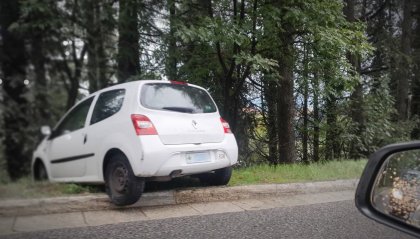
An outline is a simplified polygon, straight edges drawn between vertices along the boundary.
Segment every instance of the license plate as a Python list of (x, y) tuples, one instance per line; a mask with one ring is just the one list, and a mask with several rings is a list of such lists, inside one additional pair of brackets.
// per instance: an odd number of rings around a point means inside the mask
[(211, 161), (211, 160), (210, 156), (208, 152), (202, 152), (200, 153), (187, 153), (186, 156), (186, 161), (188, 164), (201, 163), (207, 162)]

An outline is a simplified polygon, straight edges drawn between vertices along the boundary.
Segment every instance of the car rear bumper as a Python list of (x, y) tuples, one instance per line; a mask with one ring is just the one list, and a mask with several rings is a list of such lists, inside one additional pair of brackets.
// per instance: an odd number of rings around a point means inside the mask
[[(135, 175), (141, 177), (158, 177), (171, 175), (171, 173), (176, 172), (178, 176), (195, 174), (212, 171), (213, 170), (226, 167), (231, 166), (237, 163), (238, 153), (237, 143), (233, 134), (226, 134), (224, 140), (219, 143), (191, 144), (173, 145), (164, 145), (161, 141), (158, 136), (152, 135), (139, 137), (142, 148), (142, 158), (133, 160), (140, 160), (139, 164), (135, 163), (131, 165), (138, 165), (138, 167), (134, 167), (133, 170)], [(195, 155), (200, 156), (205, 156), (205, 162), (200, 162), (203, 160), (193, 161)], [(182, 171), (178, 174), (180, 169)]]

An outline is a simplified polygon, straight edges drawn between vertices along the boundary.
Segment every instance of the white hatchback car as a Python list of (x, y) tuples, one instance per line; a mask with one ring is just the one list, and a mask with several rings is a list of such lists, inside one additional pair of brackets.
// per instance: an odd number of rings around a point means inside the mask
[(173, 81), (136, 81), (113, 86), (91, 94), (68, 111), (52, 131), (47, 125), (41, 129), (46, 136), (33, 154), (32, 166), (34, 180), (47, 180), (59, 182), (104, 183), (112, 202), (117, 205), (128, 205), (136, 202), (142, 194), (145, 181), (161, 181), (185, 175), (197, 175), (201, 181), (211, 185), (224, 185), (229, 182), (232, 171), (231, 166), (237, 162), (238, 154), (237, 144), (227, 122), (222, 119), (214, 102), (206, 90), (196, 85)]

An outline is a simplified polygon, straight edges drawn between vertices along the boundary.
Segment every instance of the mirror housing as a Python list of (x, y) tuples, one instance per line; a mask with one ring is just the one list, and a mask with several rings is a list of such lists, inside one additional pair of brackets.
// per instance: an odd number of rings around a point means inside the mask
[[(411, 142), (389, 145), (380, 149), (371, 155), (363, 172), (356, 190), (355, 201), (356, 206), (362, 214), (378, 222), (388, 226), (407, 233), (416, 237), (420, 237), (420, 226), (418, 227), (391, 214), (386, 212), (374, 205), (373, 199), (375, 188), (378, 178), (388, 172), (384, 171), (384, 170), (392, 156), (398, 153), (403, 153), (412, 150), (420, 150), (420, 141), (413, 141)], [(399, 179), (397, 174), (394, 173), (396, 179)], [(391, 204), (390, 201), (385, 203)], [(408, 170), (411, 168), (405, 168)]]
[(52, 132), (51, 133), (51, 128), (48, 126), (42, 126), (40, 130), (42, 134), (42, 135), (46, 136), (50, 136)]

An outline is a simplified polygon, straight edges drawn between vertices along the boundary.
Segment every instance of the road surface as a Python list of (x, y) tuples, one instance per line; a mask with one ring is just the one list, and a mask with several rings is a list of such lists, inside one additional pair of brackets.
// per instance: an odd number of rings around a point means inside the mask
[(413, 238), (403, 233), (379, 224), (361, 215), (354, 206), (353, 199), (345, 201), (269, 209), (195, 216), (143, 221), (77, 228), (63, 229), (8, 235), (0, 238), (83, 238), (91, 239), (96, 238), (172, 238), (191, 238), (195, 239), (212, 238), (356, 238), (360, 239), (365, 238)]

